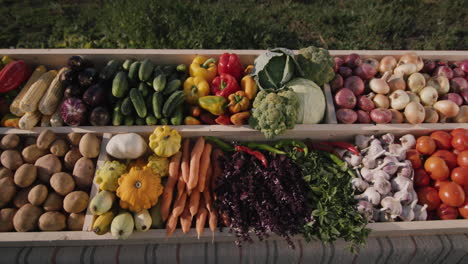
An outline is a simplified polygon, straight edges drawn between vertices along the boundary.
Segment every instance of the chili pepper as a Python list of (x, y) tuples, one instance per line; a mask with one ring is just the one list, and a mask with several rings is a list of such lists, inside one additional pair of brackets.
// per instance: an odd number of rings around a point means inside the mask
[(252, 65), (248, 65), (244, 70), (244, 75), (250, 75), (252, 72), (254, 68), (254, 66)]
[(335, 151), (333, 147), (324, 144), (318, 143), (307, 142), (306, 146), (307, 145), (309, 149), (322, 151), (334, 154), (338, 156), (338, 155)]
[(211, 125), (215, 125), (216, 124), (215, 120), (215, 116), (210, 113), (207, 112), (203, 112), (199, 117), (200, 120), (205, 124)]
[(264, 167), (268, 168), (268, 162), (265, 156), (259, 151), (254, 151), (247, 147), (238, 145), (238, 146), (235, 147), (235, 150), (239, 152), (245, 152), (253, 156), (259, 160), (260, 160)]
[(238, 81), (242, 77), (244, 69), (241, 63), (239, 58), (236, 54), (225, 53), (220, 56), (218, 66), (218, 74), (220, 75), (225, 74), (223, 73), (229, 74), (236, 78)]
[(343, 167), (344, 162), (336, 155), (332, 153), (327, 153), (328, 157), (336, 164), (341, 167), (342, 165)]
[(211, 84), (211, 93), (216, 95), (225, 97), (227, 100), (229, 95), (234, 93), (240, 90), (239, 86), (237, 81), (232, 75), (224, 73), (214, 78)]
[(198, 103), (198, 99), (201, 97), (209, 95), (210, 91), (210, 87), (209, 84), (204, 78), (200, 77), (190, 77), (185, 80), (185, 81), (183, 85), (183, 91), (185, 95), (185, 101), (190, 104), (196, 105)]
[(307, 145), (303, 142), (298, 140), (290, 139), (284, 139), (276, 142), (275, 145), (276, 148), (280, 149), (285, 146), (290, 146), (297, 150), (297, 151), (302, 152), (306, 155), (308, 154), (308, 149)]
[(0, 93), (5, 93), (15, 89), (23, 82), (29, 77), (29, 69), (27, 65), (23, 60), (11, 62), (3, 68), (0, 72)]
[(338, 148), (345, 149), (349, 151), (358, 156), (360, 155), (359, 151), (351, 144), (346, 142), (338, 142), (324, 141), (319, 143)]
[(245, 92), (240, 90), (236, 92), (229, 95), (228, 98), (229, 102), (228, 107), (229, 111), (234, 114), (239, 112), (248, 110), (250, 105), (249, 97), (248, 99)]
[(190, 116), (186, 116), (184, 120), (184, 124), (187, 125), (201, 125), (201, 122), (197, 119), (194, 117)]
[(221, 96), (203, 96), (198, 99), (198, 103), (200, 107), (206, 110), (215, 115), (222, 115), (225, 111), (225, 107), (227, 102), (226, 98), (225, 98)]
[(195, 77), (201, 77), (207, 81), (207, 82), (211, 82), (214, 78), (216, 76), (217, 72), (216, 59), (212, 58), (207, 59), (206, 57), (202, 56), (199, 56), (195, 57), (190, 65), (189, 70), (190, 76)]
[(228, 115), (224, 114), (222, 115), (221, 115), (215, 119), (215, 123), (219, 124), (220, 125), (229, 125), (231, 124), (230, 119), (230, 117)]
[(252, 149), (261, 150), (267, 151), (272, 153), (284, 155), (287, 154), (287, 153), (281, 150), (267, 144), (259, 143), (249, 142), (245, 144), (248, 148)]
[(231, 152), (235, 150), (233, 146), (216, 137), (210, 136), (205, 136), (204, 138), (208, 141), (212, 142), (214, 144), (219, 148), (225, 152)]
[(238, 126), (240, 125), (244, 125), (248, 123), (248, 119), (250, 118), (250, 112), (248, 111), (243, 111), (245, 112), (240, 112), (232, 115), (230, 118), (231, 123)]

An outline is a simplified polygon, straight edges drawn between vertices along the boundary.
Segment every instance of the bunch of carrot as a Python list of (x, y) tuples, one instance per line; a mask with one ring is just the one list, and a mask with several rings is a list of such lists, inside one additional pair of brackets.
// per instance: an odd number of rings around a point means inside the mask
[(179, 152), (172, 157), (169, 164), (169, 178), (162, 194), (161, 215), (163, 220), (166, 221), (166, 237), (170, 237), (175, 230), (179, 221), (181, 228), (184, 233), (188, 233), (191, 228), (194, 217), (195, 219), (195, 225), (198, 237), (199, 239), (204, 230), (207, 219), (213, 235), (218, 223), (218, 216), (213, 206), (213, 190), (215, 183), (215, 179), (222, 173), (221, 168), (217, 162), (223, 153), (220, 149), (213, 149), (211, 144), (205, 142), (205, 138), (201, 137), (196, 140), (192, 148), (190, 139), (184, 139), (183, 142), (182, 152)]

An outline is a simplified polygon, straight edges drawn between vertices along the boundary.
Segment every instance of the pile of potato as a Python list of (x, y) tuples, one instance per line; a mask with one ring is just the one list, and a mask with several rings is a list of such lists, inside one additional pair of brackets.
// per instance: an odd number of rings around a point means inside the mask
[(16, 231), (20, 232), (37, 231), (58, 231), (65, 230), (78, 231), (82, 229), (86, 209), (88, 205), (90, 187), (92, 183), (95, 170), (95, 163), (100, 151), (100, 138), (94, 134), (84, 134), (70, 133), (66, 135), (58, 135), (49, 130), (43, 130), (38, 137), (28, 136), (19, 136), (15, 134), (9, 134), (2, 137), (0, 143), (0, 159), (1, 163), (0, 172), (0, 232)]

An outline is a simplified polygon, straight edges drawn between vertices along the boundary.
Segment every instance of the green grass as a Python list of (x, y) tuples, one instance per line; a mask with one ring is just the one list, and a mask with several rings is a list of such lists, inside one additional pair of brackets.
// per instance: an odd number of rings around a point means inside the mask
[(279, 46), (297, 49), (304, 46), (313, 45), (334, 49), (430, 49), (457, 50), (468, 49), (468, 0), (439, 1), (435, 0), (389, 0), (293, 1), (235, 1), (205, 1), (161, 0), (155, 1), (135, 0), (131, 1), (87, 0), (0, 0), (0, 48), (143, 48), (262, 49)]

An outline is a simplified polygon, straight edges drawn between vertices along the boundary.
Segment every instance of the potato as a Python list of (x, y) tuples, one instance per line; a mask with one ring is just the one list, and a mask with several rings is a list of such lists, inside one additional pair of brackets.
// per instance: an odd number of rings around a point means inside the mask
[(63, 157), (68, 151), (69, 150), (68, 143), (63, 139), (58, 139), (54, 141), (50, 147), (50, 152), (55, 155), (59, 157)]
[(94, 134), (88, 133), (84, 135), (80, 141), (79, 146), (80, 153), (85, 157), (88, 158), (94, 158), (98, 157), (100, 150), (100, 141), (96, 135)]
[(4, 167), (1, 167), (0, 170), (0, 179), (7, 177), (11, 177), (13, 176), (13, 172), (9, 169)]
[(29, 186), (36, 180), (37, 176), (37, 169), (34, 165), (26, 163), (22, 165), (16, 170), (16, 171), (14, 175), (14, 181), (17, 186), (24, 188)]
[(11, 170), (15, 170), (19, 168), (23, 163), (23, 158), (22, 160), (21, 156), (18, 151), (14, 150), (7, 150), (1, 153), (0, 159), (3, 166)]
[(83, 211), (87, 208), (89, 200), (89, 197), (87, 193), (82, 191), (74, 191), (65, 196), (63, 203), (64, 207), (64, 210), (69, 213), (79, 213)]
[(74, 147), (72, 149), (67, 152), (64, 158), (64, 164), (65, 168), (72, 171), (76, 163), (82, 156), (78, 148)]
[(48, 194), (48, 190), (46, 186), (44, 184), (40, 184), (33, 187), (28, 194), (28, 198), (29, 202), (33, 205), (38, 206), (43, 204), (47, 198)]
[(8, 134), (3, 137), (0, 142), (0, 148), (5, 150), (9, 149), (13, 149), (17, 147), (19, 145), (20, 139), (18, 135), (14, 134)]
[(31, 145), (35, 145), (37, 140), (37, 138), (33, 136), (29, 136), (27, 137), (26, 137), (22, 140), (23, 146), (24, 147), (30, 146)]
[(73, 213), (72, 213), (68, 216), (67, 223), (67, 229), (71, 231), (82, 231), (84, 222), (84, 217), (85, 219), (84, 213), (79, 214)]
[(37, 167), (38, 172), (38, 176), (41, 181), (45, 183), (49, 183), (50, 177), (53, 174), (61, 171), (62, 170), (62, 166), (60, 160), (54, 155), (52, 154), (48, 154), (40, 158), (35, 162), (35, 166)]
[(13, 200), (13, 203), (15, 207), (20, 208), (24, 205), (28, 203), (29, 203), (28, 196), (28, 195), (30, 191), (35, 185), (33, 187), (33, 185), (26, 188), (24, 188), (18, 191)]
[(46, 212), (40, 216), (39, 221), (39, 229), (43, 231), (60, 231), (65, 229), (66, 227), (66, 216), (59, 212), (54, 211), (52, 212)]
[(44, 130), (38, 135), (37, 142), (36, 144), (39, 149), (41, 149), (45, 150), (49, 148), (51, 144), (55, 141), (56, 137), (55, 133), (48, 129)]
[(23, 149), (22, 154), (22, 156), (25, 162), (31, 163), (35, 163), (39, 158), (47, 154), (48, 152), (47, 150), (43, 150), (38, 148), (36, 144), (32, 144), (34, 145), (30, 145)]
[(63, 197), (58, 194), (55, 192), (51, 192), (47, 197), (47, 198), (43, 205), (43, 209), (46, 211), (59, 211), (63, 209)]
[(73, 191), (75, 187), (75, 182), (73, 178), (70, 174), (63, 172), (59, 172), (53, 174), (50, 179), (50, 184), (53, 189), (59, 194), (63, 196), (64, 196)]
[(16, 213), (14, 216), (13, 221), (14, 227), (16, 231), (21, 232), (25, 232), (32, 231), (36, 229), (38, 224), (38, 220), (42, 213), (42, 209), (38, 207), (28, 203), (20, 208)]
[(1, 179), (0, 180), (0, 208), (2, 208), (5, 206), (12, 200), (15, 195), (17, 190), (12, 177), (6, 177)]
[(0, 232), (5, 232), (14, 231), (14, 229), (13, 220), (14, 216), (18, 210), (15, 208), (5, 208), (1, 210), (0, 211)]
[(94, 163), (89, 159), (85, 157), (82, 157), (77, 161), (73, 170), (73, 176), (78, 187), (84, 189), (85, 189), (91, 185), (93, 180), (95, 169)]
[(72, 132), (67, 134), (67, 138), (71, 145), (76, 146), (78, 146), (83, 135), (83, 134), (76, 133)]

